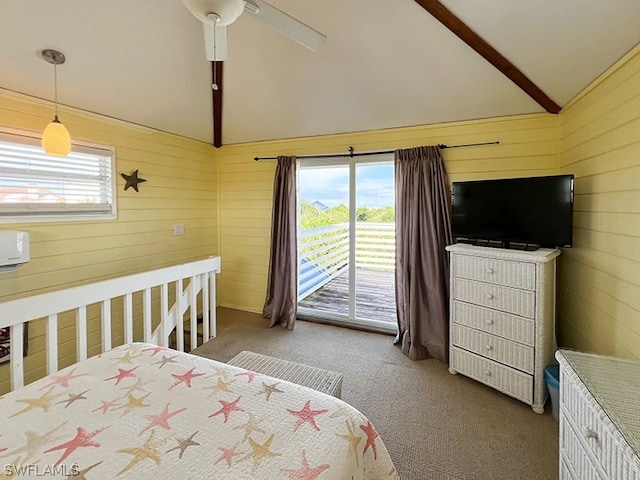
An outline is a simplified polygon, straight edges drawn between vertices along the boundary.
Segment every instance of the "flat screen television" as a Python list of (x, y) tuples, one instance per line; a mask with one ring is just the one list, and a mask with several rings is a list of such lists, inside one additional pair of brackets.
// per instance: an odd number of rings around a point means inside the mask
[(452, 234), (460, 241), (479, 244), (497, 242), (504, 248), (526, 248), (527, 245), (545, 247), (572, 247), (574, 180), (573, 174), (551, 176), (484, 180), (476, 181), (454, 182), (452, 188)]

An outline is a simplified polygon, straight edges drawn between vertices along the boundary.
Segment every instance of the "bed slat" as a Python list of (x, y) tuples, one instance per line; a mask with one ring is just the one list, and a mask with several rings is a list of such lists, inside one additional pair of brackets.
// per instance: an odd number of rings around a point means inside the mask
[(11, 374), (11, 389), (14, 390), (23, 386), (24, 384), (23, 358), (24, 324), (21, 323), (16, 325), (11, 326), (10, 333), (10, 352)]
[(111, 349), (112, 342), (111, 335), (111, 302), (109, 298), (108, 300), (101, 302), (101, 315), (102, 337), (102, 351), (105, 352)]
[(143, 317), (144, 341), (148, 343), (151, 341), (152, 331), (152, 321), (151, 298), (151, 288), (146, 288), (143, 292)]
[(87, 359), (87, 317), (86, 306), (79, 306), (76, 312), (76, 350), (77, 360), (80, 361)]
[(204, 341), (208, 341), (210, 337), (209, 336), (209, 326), (210, 328), (209, 319), (209, 312), (210, 308), (209, 303), (209, 289), (208, 274), (201, 274), (202, 288), (202, 302), (203, 324), (203, 337)]
[(133, 343), (133, 308), (132, 293), (127, 293), (124, 297), (124, 335), (125, 343)]
[(175, 309), (176, 307), (176, 347), (178, 351), (184, 352), (184, 325), (182, 311), (183, 283), (182, 279), (180, 279), (175, 282), (176, 300)]
[(191, 350), (197, 348), (198, 344), (197, 317), (197, 284), (197, 277), (193, 275), (190, 279), (189, 302), (190, 316), (190, 344)]
[(47, 353), (47, 374), (49, 375), (58, 371), (58, 324), (57, 322), (58, 318), (57, 314), (52, 314), (47, 317), (46, 327)]
[(167, 325), (169, 309), (168, 304), (168, 283), (164, 283), (160, 286), (161, 292), (161, 304), (160, 308), (161, 312), (161, 319), (160, 324), (158, 327), (159, 339), (158, 344), (161, 346), (168, 347), (168, 339), (166, 333), (166, 325)]
[[(210, 313), (210, 338), (214, 338), (217, 336), (216, 323), (216, 312), (215, 308), (211, 308), (211, 304), (209, 309)], [(214, 273), (209, 273), (209, 282), (210, 292), (209, 299), (216, 299), (216, 277)]]

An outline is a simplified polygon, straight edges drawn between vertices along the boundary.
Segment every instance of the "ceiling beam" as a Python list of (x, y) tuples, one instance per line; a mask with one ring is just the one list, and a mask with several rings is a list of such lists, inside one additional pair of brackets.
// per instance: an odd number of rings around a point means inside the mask
[[(212, 62), (212, 85), (213, 117), (213, 143), (214, 147), (219, 148), (222, 146), (222, 109), (223, 87), (223, 61)], [(217, 89), (213, 88), (213, 84), (217, 85)]]
[(561, 108), (508, 60), (437, 0), (414, 0), (421, 6), (468, 45), (483, 57), (525, 92), (549, 113), (558, 114)]

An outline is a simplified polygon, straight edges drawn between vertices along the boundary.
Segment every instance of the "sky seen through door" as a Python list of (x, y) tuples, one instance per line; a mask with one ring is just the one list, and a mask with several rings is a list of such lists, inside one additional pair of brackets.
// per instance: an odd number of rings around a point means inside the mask
[[(342, 205), (348, 206), (348, 192), (349, 188), (348, 167), (344, 165), (333, 167), (307, 167), (299, 169), (299, 190), (303, 198), (311, 203), (318, 201), (330, 208)], [(358, 168), (356, 172), (356, 205), (373, 208), (394, 207), (395, 203), (394, 194), (394, 165), (390, 164), (370, 164), (363, 168)]]

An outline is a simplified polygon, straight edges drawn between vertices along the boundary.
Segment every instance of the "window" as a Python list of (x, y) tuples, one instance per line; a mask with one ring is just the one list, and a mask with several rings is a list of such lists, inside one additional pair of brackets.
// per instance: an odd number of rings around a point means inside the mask
[(364, 158), (299, 160), (298, 172), (298, 311), (300, 315), (337, 323), (357, 326), (393, 333), (397, 332), (395, 293), (395, 192), (393, 155), (383, 154)]
[(11, 223), (41, 221), (57, 221), (107, 219), (115, 219), (114, 174), (115, 153), (113, 148), (78, 144), (73, 144), (71, 153), (66, 157), (51, 156), (44, 153), (39, 138), (29, 134), (21, 133), (0, 132), (0, 223)]

